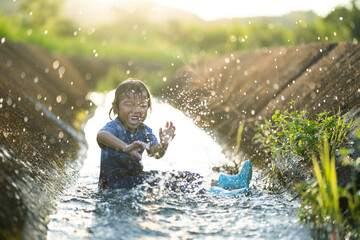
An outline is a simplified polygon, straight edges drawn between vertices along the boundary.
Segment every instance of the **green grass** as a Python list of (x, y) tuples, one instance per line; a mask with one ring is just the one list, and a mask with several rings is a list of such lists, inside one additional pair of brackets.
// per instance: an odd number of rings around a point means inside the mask
[[(108, 59), (124, 60), (122, 62), (134, 61), (155, 63), (163, 68), (165, 73), (173, 73), (174, 65), (180, 66), (196, 60), (217, 57), (224, 54), (232, 54), (240, 51), (257, 49), (266, 47), (283, 46), (316, 42), (322, 42), (357, 41), (357, 29), (351, 28), (351, 24), (360, 26), (360, 20), (357, 13), (358, 9), (336, 9), (326, 18), (322, 18), (310, 12), (290, 14), (280, 18), (257, 18), (244, 20), (240, 19), (226, 21), (208, 22), (198, 20), (192, 22), (177, 20), (172, 20), (160, 22), (155, 22), (147, 18), (147, 12), (134, 16), (124, 11), (120, 11), (118, 21), (111, 24), (94, 27), (80, 27), (77, 23), (65, 18), (54, 8), (55, 14), (50, 11), (41, 11), (37, 19), (29, 16), (29, 10), (20, 10), (12, 15), (6, 16), (0, 13), (0, 37), (9, 40), (31, 43), (52, 52), (70, 55), (78, 55)], [(353, 16), (339, 23), (337, 15)], [(161, 82), (155, 81), (153, 89), (161, 89)], [(108, 88), (107, 82), (103, 87), (98, 86), (98, 90)], [(145, 69), (151, 77), (153, 74), (151, 69)], [(45, 1), (50, 6), (56, 7), (58, 5)], [(174, 76), (167, 76), (168, 82), (172, 80)], [(30, 1), (28, 8), (33, 6)], [(298, 24), (300, 18), (302, 22)]]
[[(305, 162), (311, 161), (313, 168), (313, 177), (310, 181), (298, 183), (298, 190), (302, 198), (302, 205), (299, 209), (299, 215), (300, 219), (312, 226), (314, 239), (327, 239), (331, 237), (336, 237), (340, 240), (346, 236), (356, 237), (353, 239), (358, 239), (360, 226), (360, 190), (357, 190), (355, 182), (351, 183), (345, 188), (338, 187), (338, 182), (336, 168), (337, 164), (345, 164), (345, 158), (357, 169), (359, 164), (354, 160), (349, 160), (346, 150), (342, 149), (343, 144), (350, 131), (354, 125), (353, 121), (348, 121), (340, 116), (340, 111), (336, 114), (331, 115), (329, 111), (317, 114), (315, 119), (310, 119), (307, 111), (300, 111), (295, 108), (295, 103), (292, 102), (291, 112), (287, 110), (282, 113), (277, 109), (270, 122), (266, 121), (258, 130), (254, 138), (254, 142), (260, 145), (260, 147), (271, 155), (272, 162), (272, 168), (268, 175), (268, 185), (275, 185), (274, 182), (284, 177), (281, 168), (286, 165), (284, 161), (295, 156), (302, 159)], [(343, 210), (340, 209), (340, 199), (346, 202), (347, 209)], [(343, 157), (338, 160), (339, 161), (336, 165), (335, 156), (343, 151)], [(291, 171), (294, 169), (285, 169), (285, 171)]]
[[(301, 208), (299, 208), (299, 216), (302, 221), (312, 224), (314, 229), (314, 239), (325, 239), (336, 236), (336, 239), (343, 239), (345, 236), (351, 239), (358, 239), (360, 236), (360, 190), (357, 191), (355, 187), (355, 183), (351, 184), (346, 188), (340, 188), (337, 184), (337, 178), (335, 162), (335, 156), (331, 154), (330, 147), (327, 140), (324, 140), (323, 147), (320, 153), (320, 165), (318, 162), (318, 158), (312, 157), (314, 178), (311, 181), (311, 183), (303, 183), (299, 185), (301, 190), (300, 191), (303, 200)], [(345, 199), (349, 208), (344, 212), (341, 211), (339, 202), (340, 198)], [(353, 190), (354, 194), (350, 194), (350, 190)]]

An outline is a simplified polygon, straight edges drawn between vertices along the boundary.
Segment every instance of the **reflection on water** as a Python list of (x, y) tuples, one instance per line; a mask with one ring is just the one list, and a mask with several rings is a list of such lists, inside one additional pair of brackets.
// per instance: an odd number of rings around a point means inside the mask
[[(311, 239), (299, 221), (296, 215), (298, 204), (287, 200), (291, 197), (285, 194), (280, 195), (273, 195), (254, 189), (249, 194), (235, 197), (221, 197), (207, 193), (203, 194), (185, 194), (168, 191), (160, 186), (145, 190), (139, 187), (129, 190), (106, 190), (98, 193), (97, 186), (99, 170), (100, 150), (96, 143), (95, 137), (97, 132), (108, 120), (109, 105), (99, 106), (94, 116), (87, 124), (85, 130), (89, 147), (86, 160), (79, 174), (79, 178), (76, 184), (65, 192), (60, 201), (57, 213), (51, 216), (47, 239), (196, 239)], [(226, 160), (219, 145), (215, 143), (209, 135), (194, 125), (192, 121), (179, 112), (168, 105), (155, 101), (152, 112), (146, 122), (156, 133), (158, 128), (163, 127), (166, 121), (173, 121), (176, 127), (176, 136), (164, 157), (160, 160), (151, 159), (145, 156), (143, 160), (145, 170), (157, 169), (162, 171), (181, 170), (186, 170), (199, 173), (205, 177), (204, 188), (208, 188), (210, 179), (216, 179), (218, 174), (211, 171), (212, 166), (217, 165)], [(112, 96), (108, 96), (111, 102)]]

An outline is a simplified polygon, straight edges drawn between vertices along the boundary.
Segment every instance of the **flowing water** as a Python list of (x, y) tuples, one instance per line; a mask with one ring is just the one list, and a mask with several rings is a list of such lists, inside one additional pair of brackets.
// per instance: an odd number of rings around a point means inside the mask
[[(140, 187), (129, 190), (110, 190), (98, 191), (97, 187), (100, 157), (100, 150), (96, 142), (96, 133), (108, 120), (108, 112), (112, 94), (108, 94), (105, 103), (98, 107), (93, 118), (88, 121), (85, 131), (89, 147), (83, 166), (74, 185), (65, 191), (60, 200), (55, 214), (50, 216), (47, 239), (201, 239), (311, 239), (310, 235), (298, 219), (297, 214), (298, 202), (290, 201), (291, 197), (285, 193), (279, 195), (268, 193), (256, 187), (256, 179), (258, 175), (255, 168), (251, 184), (252, 190), (245, 195), (223, 197), (207, 193), (202, 194), (174, 192), (164, 189), (160, 186), (146, 190)], [(156, 133), (158, 128), (163, 127), (166, 121), (173, 121), (176, 127), (176, 136), (169, 147), (165, 156), (160, 161), (143, 156), (144, 170), (149, 170), (153, 169), (162, 171), (183, 170), (199, 173), (205, 178), (202, 187), (209, 189), (211, 179), (217, 179), (219, 173), (212, 172), (212, 167), (224, 163), (226, 159), (220, 146), (215, 142), (211, 136), (200, 129), (188, 118), (182, 113), (167, 104), (155, 101), (152, 112), (146, 122)]]

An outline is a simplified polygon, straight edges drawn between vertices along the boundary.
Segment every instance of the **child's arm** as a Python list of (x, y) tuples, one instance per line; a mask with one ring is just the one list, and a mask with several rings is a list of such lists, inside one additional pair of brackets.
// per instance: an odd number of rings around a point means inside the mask
[(160, 128), (159, 131), (160, 144), (153, 146), (149, 149), (148, 150), (148, 155), (157, 159), (163, 157), (167, 149), (168, 145), (175, 135), (175, 127), (172, 122), (166, 122), (165, 128), (164, 129)]
[(116, 136), (109, 132), (104, 130), (100, 130), (97, 135), (97, 141), (105, 145), (124, 152), (128, 154), (132, 155), (140, 159), (143, 157), (137, 152), (141, 149), (148, 149), (148, 145), (146, 143), (139, 141), (135, 141), (128, 145), (123, 141), (116, 137)]

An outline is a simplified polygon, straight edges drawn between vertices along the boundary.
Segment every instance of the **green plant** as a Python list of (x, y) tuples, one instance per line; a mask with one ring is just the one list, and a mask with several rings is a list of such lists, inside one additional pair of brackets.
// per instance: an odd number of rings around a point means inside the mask
[[(350, 194), (349, 188), (340, 188), (337, 184), (337, 178), (335, 162), (335, 157), (331, 153), (330, 147), (326, 137), (324, 140), (320, 154), (320, 165), (316, 157), (312, 157), (314, 178), (308, 183), (303, 183), (299, 185), (301, 189), (300, 193), (303, 199), (302, 205), (299, 209), (299, 216), (301, 220), (308, 223), (312, 223), (317, 231), (316, 238), (321, 239), (328, 235), (330, 233), (338, 239), (347, 233), (353, 237), (359, 236), (360, 222), (360, 191), (356, 191), (355, 184), (352, 184), (353, 194)], [(350, 216), (345, 217), (341, 211), (339, 201), (340, 198), (346, 199), (349, 207), (349, 212)]]
[(96, 82), (95, 89), (100, 92), (114, 89), (117, 85), (123, 81), (128, 78), (134, 78), (142, 80), (150, 89), (151, 93), (156, 95), (160, 92), (161, 88), (166, 86), (167, 82), (163, 80), (165, 76), (170, 76), (173, 74), (169, 71), (163, 71), (159, 72), (152, 71), (145, 69), (136, 69), (131, 71), (124, 66), (118, 66), (116, 67), (111, 67), (106, 75)]
[(295, 109), (295, 102), (291, 102), (293, 110), (290, 113), (287, 109), (284, 113), (280, 113), (280, 110), (276, 110), (271, 121), (267, 121), (259, 127), (257, 132), (254, 137), (254, 142), (259, 144), (266, 152), (271, 153), (272, 158), (276, 158), (278, 156), (286, 157), (290, 154), (294, 154), (301, 157), (304, 161), (309, 159), (314, 155), (318, 157), (321, 146), (319, 145), (324, 137), (326, 137), (330, 145), (330, 150), (333, 155), (343, 142), (351, 127), (352, 121), (347, 124), (346, 119), (342, 119), (340, 115), (340, 109), (337, 115), (330, 116), (330, 112), (319, 113), (316, 120), (311, 120), (308, 116), (308, 112), (304, 111), (299, 111)]

